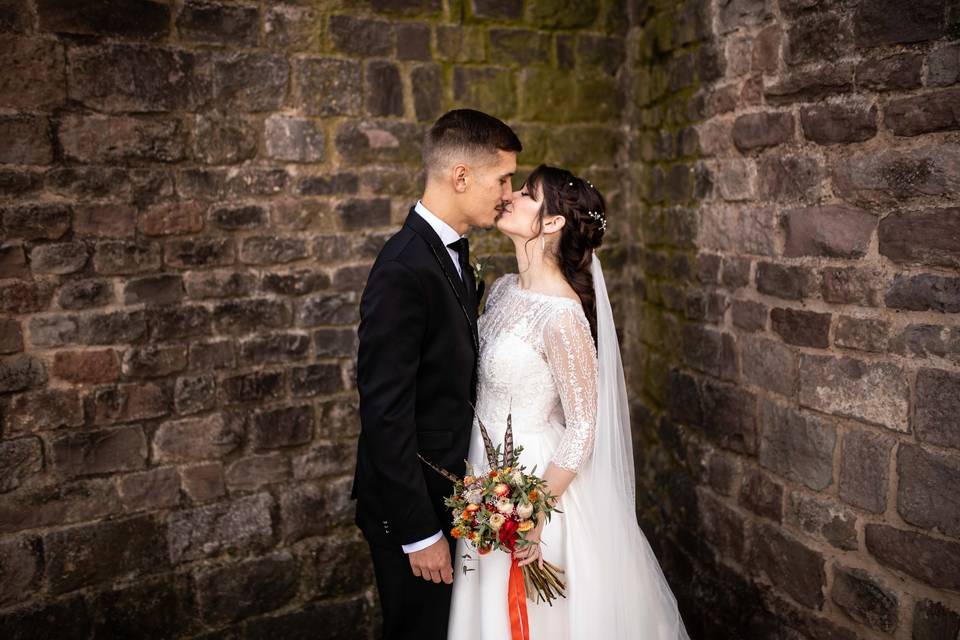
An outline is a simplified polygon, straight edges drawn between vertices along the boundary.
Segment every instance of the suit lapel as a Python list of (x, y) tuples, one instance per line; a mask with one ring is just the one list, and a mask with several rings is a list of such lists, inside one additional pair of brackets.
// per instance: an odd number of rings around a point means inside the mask
[[(448, 250), (432, 227), (412, 208), (405, 223), (421, 236), (435, 251), (439, 257), (439, 260), (446, 272), (455, 276), (457, 272)], [(466, 289), (463, 281), (459, 278), (453, 278), (455, 292), (460, 300), (466, 293)]]
[[(427, 243), (456, 298), (469, 327), (475, 351), (479, 354), (479, 349), (476, 306), (471, 307), (473, 298), (467, 290), (467, 283), (459, 276), (448, 251), (434, 230), (412, 207), (405, 222), (405, 223)], [(469, 278), (471, 274), (465, 274)]]
[(468, 266), (467, 270), (464, 274), (465, 282), (467, 293), (467, 299), (469, 300), (468, 307), (471, 311), (471, 320), (476, 331), (477, 315), (477, 311), (479, 304), (479, 299), (475, 277), (472, 268)]

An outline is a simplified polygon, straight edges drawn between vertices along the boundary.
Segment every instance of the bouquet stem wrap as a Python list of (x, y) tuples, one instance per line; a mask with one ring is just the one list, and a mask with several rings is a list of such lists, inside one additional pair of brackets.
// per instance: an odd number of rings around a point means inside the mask
[(511, 627), (511, 640), (530, 640), (523, 572), (515, 558), (512, 558), (510, 568), (508, 590), (508, 605)]

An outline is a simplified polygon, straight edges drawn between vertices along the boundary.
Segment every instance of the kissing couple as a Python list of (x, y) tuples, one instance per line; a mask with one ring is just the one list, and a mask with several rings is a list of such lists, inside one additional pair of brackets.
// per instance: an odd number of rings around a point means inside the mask
[[(426, 183), (422, 197), (411, 210), (402, 228), (384, 244), (371, 271), (361, 299), (357, 374), (361, 424), (352, 497), (357, 498), (356, 521), (370, 546), (383, 616), (383, 637), (387, 640), (520, 640), (611, 639), (688, 640), (675, 598), (636, 519), (634, 469), (628, 403), (615, 327), (597, 250), (608, 226), (604, 197), (589, 181), (561, 168), (539, 165), (514, 192), (512, 182), (522, 144), (512, 129), (499, 119), (478, 111), (460, 108), (442, 115), (426, 134), (423, 150)], [(467, 468), (484, 469), (486, 460), (481, 421), (495, 446), (503, 443), (509, 413), (520, 465), (542, 477), (558, 510), (525, 533), (528, 544), (512, 552), (472, 553), (467, 540), (451, 537), (451, 514), (443, 500), (453, 493), (453, 483), (424, 463), (420, 456), (462, 478)], [(527, 602), (527, 619), (519, 633), (508, 606), (508, 574), (513, 560), (520, 565), (549, 562), (565, 571), (566, 595), (550, 605)], [(477, 314), (482, 291), (469, 259), (468, 229), (494, 227), (514, 242), (518, 270), (492, 282), (482, 317)]]

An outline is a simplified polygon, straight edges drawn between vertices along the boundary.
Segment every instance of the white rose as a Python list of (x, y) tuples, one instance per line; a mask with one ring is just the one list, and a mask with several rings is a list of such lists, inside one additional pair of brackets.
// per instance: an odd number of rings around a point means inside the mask
[(494, 531), (498, 531), (504, 523), (506, 519), (504, 516), (498, 513), (495, 513), (490, 516), (489, 521), (489, 525)]
[(506, 516), (512, 514), (514, 509), (513, 503), (507, 500), (499, 500), (496, 505), (497, 511)]
[(534, 508), (532, 504), (521, 504), (517, 506), (517, 515), (522, 519), (527, 519), (531, 517), (533, 513)]

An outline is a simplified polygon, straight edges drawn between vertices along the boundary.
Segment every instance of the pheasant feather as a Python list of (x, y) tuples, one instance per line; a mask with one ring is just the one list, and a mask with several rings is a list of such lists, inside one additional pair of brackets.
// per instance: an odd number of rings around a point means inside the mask
[(485, 448), (488, 463), (491, 469), (496, 469), (498, 466), (498, 453), (494, 446), (485, 426), (478, 416), (477, 418)]
[(498, 464), (498, 453), (494, 446), (485, 426), (477, 414), (476, 407), (471, 404), (478, 423), (485, 448), (488, 463), (491, 469), (497, 468)]
[(513, 466), (514, 447), (512, 429), (512, 413), (508, 413), (507, 420), (507, 427), (504, 438), (503, 466)]
[(421, 460), (448, 480), (455, 483), (459, 482), (460, 478), (446, 470), (436, 465), (423, 457), (422, 455), (418, 454), (418, 456)]

